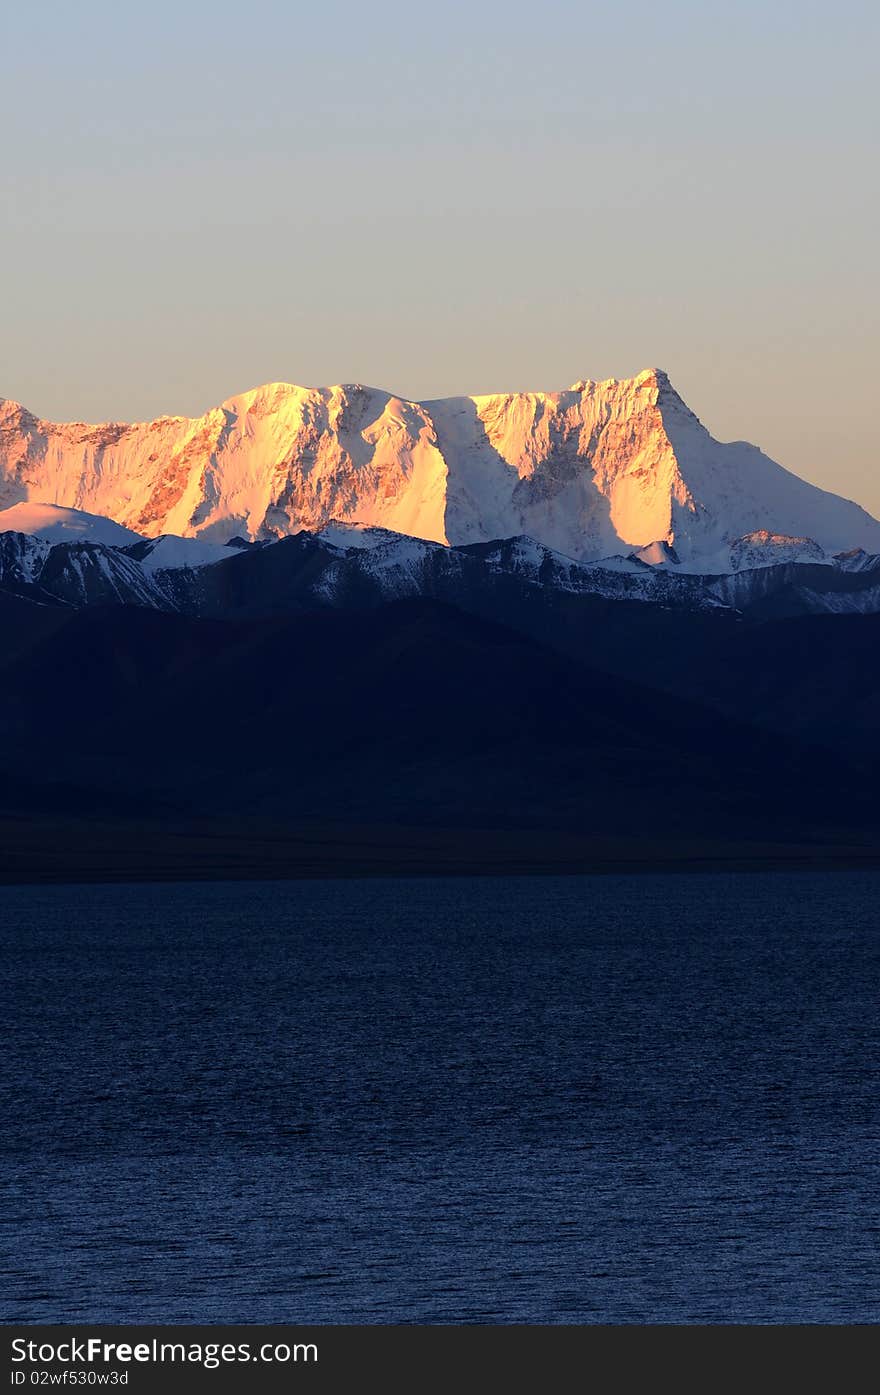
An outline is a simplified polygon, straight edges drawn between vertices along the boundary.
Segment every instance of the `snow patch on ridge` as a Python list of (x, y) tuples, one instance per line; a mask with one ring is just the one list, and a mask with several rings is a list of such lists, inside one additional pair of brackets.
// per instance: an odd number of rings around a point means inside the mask
[(729, 557), (729, 570), (734, 571), (789, 562), (806, 562), (833, 565), (833, 561), (821, 546), (810, 538), (770, 533), (766, 530), (759, 530), (738, 539), (731, 545)]
[(59, 542), (90, 541), (120, 547), (139, 541), (139, 535), (115, 522), (110, 518), (59, 505), (26, 500), (0, 511), (0, 533), (15, 532), (39, 538), (51, 543)]
[(679, 557), (671, 544), (665, 541), (655, 541), (645, 547), (638, 549), (631, 555), (633, 559), (651, 566), (672, 565), (676, 567), (680, 565)]
[(242, 549), (241, 545), (212, 543), (198, 538), (184, 538), (171, 535), (163, 535), (154, 540), (147, 540), (127, 549), (128, 553), (137, 560), (145, 573), (151, 575), (163, 570), (188, 569), (215, 564), (225, 560)]
[(400, 535), (392, 530), (353, 523), (349, 523), (332, 520), (313, 535), (331, 545), (345, 550), (352, 549), (363, 549), (368, 550), (399, 539)]

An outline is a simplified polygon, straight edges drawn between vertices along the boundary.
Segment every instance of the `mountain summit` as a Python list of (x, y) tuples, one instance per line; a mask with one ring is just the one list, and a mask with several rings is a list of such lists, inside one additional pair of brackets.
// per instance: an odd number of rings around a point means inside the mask
[(880, 523), (855, 504), (804, 482), (746, 442), (719, 444), (699, 422), (660, 370), (649, 369), (630, 379), (581, 380), (562, 392), (529, 392), (412, 402), (360, 384), (311, 389), (275, 382), (234, 397), (199, 418), (163, 417), (151, 423), (55, 424), (40, 420), (17, 403), (0, 400), (0, 510), (28, 501), (86, 510), (150, 538), (169, 533), (223, 544), (236, 536), (262, 540), (325, 527), (331, 520), (379, 527), (454, 546), (523, 534), (581, 561), (666, 543), (665, 564), (710, 567), (739, 539), (759, 537), (764, 549), (810, 540), (829, 552), (858, 548), (880, 552)]

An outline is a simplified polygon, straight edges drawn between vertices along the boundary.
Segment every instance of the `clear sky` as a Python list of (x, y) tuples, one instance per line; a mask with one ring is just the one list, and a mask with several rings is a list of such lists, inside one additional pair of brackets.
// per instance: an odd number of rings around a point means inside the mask
[(367, 382), (414, 398), (507, 389), (564, 387), (580, 377), (625, 376), (660, 365), (716, 436), (752, 439), (785, 465), (880, 512), (877, 438), (880, 309), (877, 62), (880, 10), (876, 0), (672, 0), (409, 3), (253, 0), (250, 4), (32, 0), (4, 7), (2, 25), (2, 314), (0, 392), (53, 419), (145, 419), (165, 412), (194, 414), (262, 381)]

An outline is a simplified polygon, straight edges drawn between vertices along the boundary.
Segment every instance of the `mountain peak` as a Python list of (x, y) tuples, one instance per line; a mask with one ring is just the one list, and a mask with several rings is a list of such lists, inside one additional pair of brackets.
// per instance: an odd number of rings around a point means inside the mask
[(659, 388), (671, 386), (667, 373), (662, 369), (655, 367), (650, 367), (642, 370), (630, 378), (610, 378), (602, 380), (596, 380), (588, 378), (578, 380), (571, 384), (569, 391), (581, 393), (588, 392), (598, 389), (606, 391), (630, 386), (638, 388), (646, 384), (653, 384)]
[(236, 411), (247, 411), (256, 405), (272, 407), (284, 402), (288, 399), (308, 395), (309, 389), (293, 384), (279, 381), (265, 383), (226, 399), (221, 405), (222, 409)]

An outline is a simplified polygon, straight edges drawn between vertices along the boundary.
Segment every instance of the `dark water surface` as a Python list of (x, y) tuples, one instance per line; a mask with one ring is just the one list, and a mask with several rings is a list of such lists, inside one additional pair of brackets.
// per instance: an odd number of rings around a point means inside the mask
[(880, 1315), (880, 1088), (878, 878), (870, 873), (366, 881), (2, 889), (2, 1258), (0, 1317), (6, 1321), (324, 1322), (875, 1321)]

